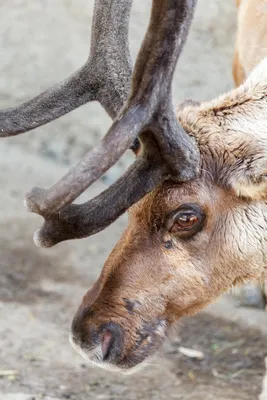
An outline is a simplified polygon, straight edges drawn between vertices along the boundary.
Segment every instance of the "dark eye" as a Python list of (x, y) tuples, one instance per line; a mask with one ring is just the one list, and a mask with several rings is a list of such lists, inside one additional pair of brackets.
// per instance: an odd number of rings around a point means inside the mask
[(178, 235), (181, 237), (187, 238), (191, 237), (198, 232), (204, 227), (205, 219), (206, 221), (206, 216), (202, 208), (199, 205), (192, 203), (182, 205), (176, 210), (170, 213), (167, 218), (166, 226), (169, 232), (173, 234)]
[(193, 212), (183, 211), (181, 209), (181, 211), (177, 213), (171, 232), (175, 232), (175, 231), (180, 229), (184, 230), (188, 230), (193, 228), (199, 221), (199, 216), (192, 213)]
[(190, 212), (185, 212), (181, 211), (177, 216), (175, 220), (175, 225), (174, 223), (173, 229), (177, 228), (178, 229), (185, 229), (187, 230), (193, 228), (199, 221), (199, 217), (196, 215), (194, 215)]

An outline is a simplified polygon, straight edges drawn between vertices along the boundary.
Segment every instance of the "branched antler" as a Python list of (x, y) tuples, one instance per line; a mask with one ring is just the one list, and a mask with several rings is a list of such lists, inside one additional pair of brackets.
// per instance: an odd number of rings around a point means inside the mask
[[(40, 246), (49, 247), (63, 240), (88, 236), (103, 229), (121, 215), (124, 211), (167, 177), (183, 180), (189, 180), (195, 176), (198, 162), (198, 151), (176, 119), (171, 102), (171, 85), (174, 69), (186, 38), (192, 18), (196, 0), (154, 0), (149, 27), (138, 56), (133, 75), (130, 93), (126, 101), (129, 90), (131, 73), (128, 43), (128, 28), (131, 0), (96, 0), (93, 27), (91, 54), (86, 65), (65, 83), (37, 97), (37, 106), (31, 101), (15, 109), (1, 112), (8, 120), (3, 126), (0, 113), (0, 129), (10, 135), (34, 128), (36, 124), (30, 113), (38, 117), (37, 124), (40, 125), (58, 117), (89, 100), (97, 99), (112, 117), (119, 113), (109, 131), (96, 148), (88, 154), (57, 183), (48, 190), (34, 188), (26, 199), (27, 208), (45, 217), (45, 224), (35, 235), (35, 243)], [(142, 151), (133, 166), (113, 185), (97, 197), (82, 205), (70, 205), (82, 192), (116, 162), (131, 144), (138, 135), (142, 140)], [(21, 121), (26, 123), (20, 123), (19, 113), (24, 116)]]
[(132, 0), (95, 0), (95, 8), (92, 26), (92, 31), (90, 55), (85, 65), (60, 84), (54, 86), (31, 100), (16, 107), (5, 110), (0, 110), (0, 137), (12, 136), (29, 131), (54, 120), (90, 101), (98, 100), (110, 116), (114, 119), (126, 100), (130, 87), (132, 68), (128, 43), (128, 29)]

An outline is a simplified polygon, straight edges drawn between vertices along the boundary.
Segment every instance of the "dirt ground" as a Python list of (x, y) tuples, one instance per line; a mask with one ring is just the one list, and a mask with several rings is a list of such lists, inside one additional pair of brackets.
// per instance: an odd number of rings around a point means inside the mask
[[(84, 293), (96, 278), (108, 254), (126, 223), (125, 216), (103, 232), (89, 239), (61, 244), (49, 250), (36, 249), (32, 241), (32, 235), (41, 222), (39, 217), (27, 213), (23, 207), (24, 194), (33, 186), (48, 187), (66, 172), (68, 164), (75, 161), (99, 139), (110, 122), (96, 104), (85, 107), (47, 126), (23, 136), (1, 141), (0, 148), (0, 400), (95, 400), (99, 399), (156, 400), (255, 400), (260, 392), (267, 348), (266, 344), (267, 318), (265, 312), (235, 307), (232, 299), (226, 297), (197, 316), (179, 323), (151, 365), (135, 375), (126, 377), (91, 367), (69, 346), (68, 337), (70, 323)], [(64, 78), (84, 60), (88, 45), (88, 27), (92, 13), (92, 0), (55, 0), (51, 1), (1, 0), (0, 5), (0, 107), (17, 103), (47, 87), (56, 80)], [(174, 94), (176, 100), (188, 97), (208, 99), (232, 87), (231, 75), (231, 60), (233, 48), (235, 23), (234, 0), (209, 0), (199, 0), (195, 22), (186, 48), (175, 77)], [(151, 2), (136, 0), (133, 9), (131, 49), (134, 57), (145, 28)], [(179, 346), (200, 350), (204, 355), (203, 361), (186, 357), (179, 352)], [(80, 200), (93, 196), (106, 186), (100, 181), (84, 194)], [(122, 163), (109, 173), (107, 182), (114, 180), (124, 164)]]

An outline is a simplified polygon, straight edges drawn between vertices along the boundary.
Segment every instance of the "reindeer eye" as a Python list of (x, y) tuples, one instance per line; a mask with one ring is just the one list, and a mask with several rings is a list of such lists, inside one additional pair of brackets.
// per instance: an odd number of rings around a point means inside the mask
[(176, 227), (182, 229), (190, 229), (196, 225), (194, 224), (197, 224), (199, 220), (198, 216), (194, 215), (193, 215), (189, 212), (180, 212), (177, 216), (175, 220), (174, 228)]
[(167, 219), (167, 228), (170, 233), (178, 235), (182, 237), (187, 238), (191, 237), (198, 232), (203, 228), (206, 217), (204, 212), (199, 205), (195, 204), (184, 204), (170, 214)]

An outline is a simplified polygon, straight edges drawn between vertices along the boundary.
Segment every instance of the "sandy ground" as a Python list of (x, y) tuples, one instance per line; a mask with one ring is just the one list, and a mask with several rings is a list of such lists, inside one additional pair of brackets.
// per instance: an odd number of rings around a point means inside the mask
[[(33, 245), (32, 234), (40, 223), (40, 218), (27, 213), (23, 206), (24, 193), (34, 186), (48, 187), (67, 171), (68, 164), (74, 162), (100, 138), (110, 121), (96, 104), (84, 107), (57, 121), (23, 136), (1, 141), (0, 146), (0, 335), (0, 400), (57, 400), (61, 399), (90, 400), (100, 399), (185, 400), (254, 400), (259, 395), (264, 368), (263, 361), (266, 351), (267, 318), (263, 312), (235, 307), (231, 299), (225, 298), (197, 317), (182, 321), (171, 335), (151, 366), (135, 375), (127, 377), (89, 367), (72, 349), (68, 343), (68, 332), (72, 317), (84, 293), (96, 278), (104, 261), (126, 223), (125, 216), (103, 232), (89, 239), (61, 244), (49, 250), (40, 250)], [(0, 8), (0, 107), (12, 105), (22, 101), (68, 75), (84, 61), (87, 52), (90, 19), (92, 15), (92, 0), (34, 0), (1, 0)], [(177, 101), (185, 97), (208, 99), (232, 87), (231, 66), (235, 25), (235, 10), (233, 0), (200, 0), (191, 34), (175, 76), (174, 95)], [(134, 58), (146, 26), (150, 1), (135, 0), (131, 25), (131, 50)], [(203, 351), (205, 358), (201, 362), (187, 358), (177, 351), (180, 345)], [(107, 175), (107, 181), (113, 181), (127, 162), (128, 157)], [(85, 194), (84, 199), (93, 196), (106, 186), (100, 181)]]

